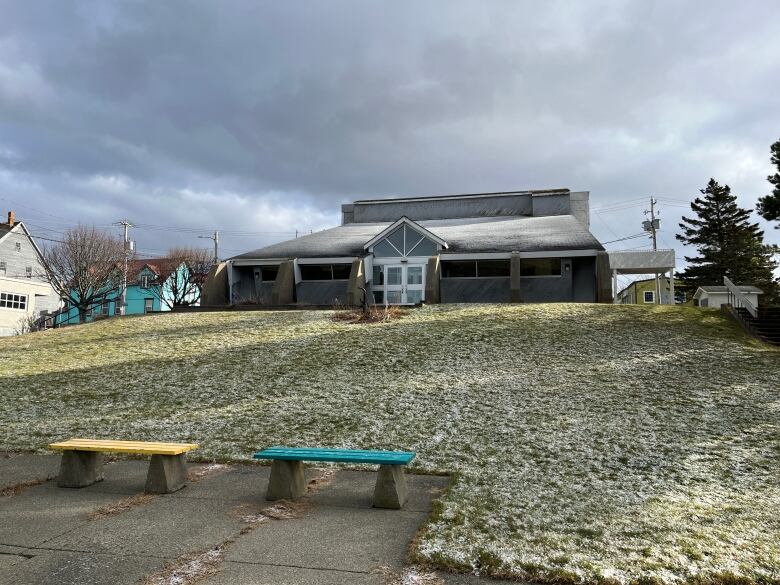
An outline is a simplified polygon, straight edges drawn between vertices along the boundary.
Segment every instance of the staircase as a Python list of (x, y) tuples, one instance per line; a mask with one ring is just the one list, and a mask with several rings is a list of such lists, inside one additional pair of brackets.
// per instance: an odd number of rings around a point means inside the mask
[(780, 346), (780, 307), (761, 307), (757, 308), (757, 315), (753, 316), (745, 307), (732, 307), (733, 313), (754, 336), (768, 343)]

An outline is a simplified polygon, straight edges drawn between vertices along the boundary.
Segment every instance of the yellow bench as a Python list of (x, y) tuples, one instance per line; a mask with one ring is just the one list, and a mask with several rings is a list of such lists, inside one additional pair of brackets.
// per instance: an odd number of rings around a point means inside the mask
[(107, 452), (143, 455), (151, 455), (145, 490), (148, 493), (170, 493), (182, 488), (186, 481), (186, 452), (198, 448), (198, 444), (188, 443), (174, 443), (106, 440), (75, 438), (67, 441), (49, 444), (50, 449), (62, 451), (62, 457), (58, 481), (58, 486), (76, 488), (88, 486), (103, 479), (103, 462), (102, 453)]

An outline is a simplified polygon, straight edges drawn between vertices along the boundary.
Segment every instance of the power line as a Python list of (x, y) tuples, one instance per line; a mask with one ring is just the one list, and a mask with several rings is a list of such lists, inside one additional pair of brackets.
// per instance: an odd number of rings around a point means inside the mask
[(623, 237), (615, 240), (604, 242), (602, 242), (603, 245), (627, 240), (634, 239), (641, 237), (645, 237), (646, 235), (643, 231), (642, 233), (638, 233), (633, 235)]

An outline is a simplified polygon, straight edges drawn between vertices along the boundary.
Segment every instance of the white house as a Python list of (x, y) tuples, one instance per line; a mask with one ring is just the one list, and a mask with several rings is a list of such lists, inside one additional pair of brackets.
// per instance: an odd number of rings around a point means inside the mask
[(49, 283), (45, 272), (43, 256), (23, 223), (15, 221), (14, 212), (9, 212), (7, 223), (0, 223), (0, 336), (14, 335), (21, 327), (21, 322), (30, 317), (38, 318), (45, 314), (55, 312), (60, 306), (60, 298)]
[[(701, 286), (696, 291), (693, 298), (694, 304), (701, 307), (720, 308), (721, 305), (728, 304), (728, 291), (726, 286)], [(754, 286), (738, 286), (739, 290), (745, 295), (747, 299), (754, 307), (758, 307), (759, 301), (758, 296), (764, 294), (762, 290)]]

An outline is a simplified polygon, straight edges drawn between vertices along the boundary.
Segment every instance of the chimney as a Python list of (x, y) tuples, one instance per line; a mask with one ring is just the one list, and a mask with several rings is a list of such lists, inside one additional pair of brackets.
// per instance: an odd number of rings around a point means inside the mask
[(9, 227), (13, 227), (15, 224), (15, 215), (14, 211), (9, 211), (8, 214), (8, 222)]

